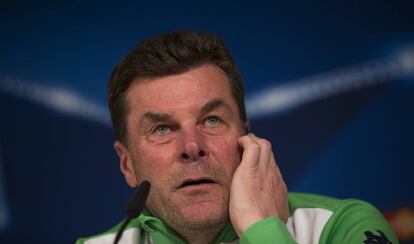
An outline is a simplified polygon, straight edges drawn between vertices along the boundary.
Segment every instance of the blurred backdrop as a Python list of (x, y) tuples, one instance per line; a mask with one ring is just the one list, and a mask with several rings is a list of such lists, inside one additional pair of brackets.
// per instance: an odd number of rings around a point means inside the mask
[(195, 29), (219, 34), (233, 53), (245, 83), (248, 112), (254, 133), (271, 141), (289, 190), (329, 195), (340, 198), (358, 198), (371, 202), (381, 210), (396, 230), (403, 243), (413, 243), (414, 235), (414, 157), (413, 153), (414, 51), (414, 4), (409, 0), (327, 1), (209, 1), (197, 2), (145, 1), (38, 1), (0, 0), (0, 243), (73, 243), (77, 237), (94, 234), (107, 229), (124, 217), (124, 207), (131, 191), (124, 182), (113, 147), (114, 136), (106, 106), (106, 86), (111, 70), (118, 61), (142, 39), (157, 33), (183, 29)]

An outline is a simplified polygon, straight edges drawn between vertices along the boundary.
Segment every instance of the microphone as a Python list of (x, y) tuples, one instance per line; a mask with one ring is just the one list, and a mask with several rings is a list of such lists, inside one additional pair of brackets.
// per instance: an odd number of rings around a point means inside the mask
[(136, 190), (129, 201), (128, 200), (127, 208), (126, 213), (127, 211), (127, 217), (124, 221), (115, 238), (113, 244), (117, 244), (121, 238), (124, 230), (131, 220), (137, 217), (142, 211), (144, 207), (146, 201), (149, 194), (150, 188), (151, 185), (149, 181), (145, 180), (138, 185)]

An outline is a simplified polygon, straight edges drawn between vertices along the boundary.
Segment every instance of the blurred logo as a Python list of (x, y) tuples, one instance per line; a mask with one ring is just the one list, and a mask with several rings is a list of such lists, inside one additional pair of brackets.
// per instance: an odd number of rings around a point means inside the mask
[(396, 211), (385, 212), (384, 215), (387, 220), (397, 235), (397, 236), (401, 241), (405, 241), (410, 240), (414, 241), (414, 206), (410, 206), (412, 207), (405, 207), (395, 210)]
[(386, 236), (382, 231), (378, 230), (376, 231), (381, 234), (377, 235), (370, 231), (365, 231), (364, 233), (367, 239), (363, 242), (366, 244), (392, 244), (392, 242), (390, 242)]

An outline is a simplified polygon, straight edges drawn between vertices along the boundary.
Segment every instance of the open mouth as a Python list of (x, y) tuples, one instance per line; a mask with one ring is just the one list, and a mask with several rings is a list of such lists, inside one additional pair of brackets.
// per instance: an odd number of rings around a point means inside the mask
[(203, 179), (186, 180), (181, 184), (179, 188), (182, 188), (190, 186), (194, 186), (206, 184), (216, 184), (216, 182), (210, 179), (206, 178), (201, 178)]

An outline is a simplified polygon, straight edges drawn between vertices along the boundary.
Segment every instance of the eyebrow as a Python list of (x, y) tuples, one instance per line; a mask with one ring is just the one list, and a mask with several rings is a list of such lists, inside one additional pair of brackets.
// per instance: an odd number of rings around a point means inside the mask
[(147, 112), (145, 112), (140, 121), (140, 125), (143, 126), (144, 126), (146, 120), (148, 120), (152, 122), (163, 122), (167, 121), (172, 120), (172, 116), (169, 114), (165, 113)]
[[(215, 98), (204, 104), (200, 110), (200, 113), (202, 116), (209, 113), (210, 112), (217, 109), (222, 108), (224, 109), (226, 113), (231, 115), (231, 111), (228, 104), (223, 101), (223, 100), (219, 98)], [(144, 113), (140, 121), (140, 126), (144, 126), (146, 121), (157, 122), (162, 122), (174, 120), (170, 114), (153, 112), (147, 111), (149, 112)]]
[(216, 109), (223, 108), (224, 108), (226, 113), (231, 114), (231, 111), (228, 105), (223, 100), (219, 98), (216, 98), (212, 100), (203, 105), (200, 112), (201, 112), (202, 115), (204, 115)]

